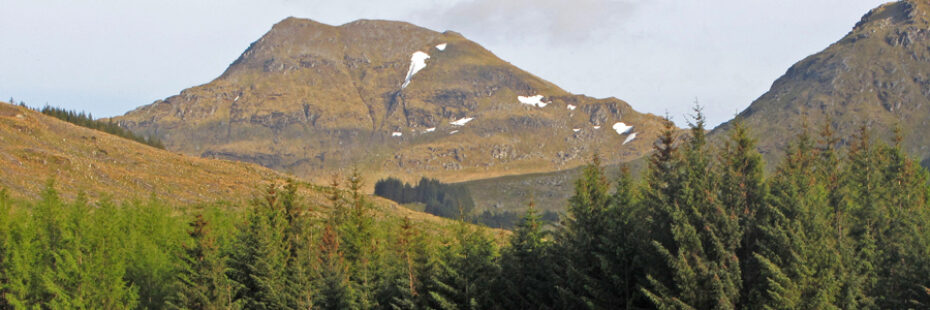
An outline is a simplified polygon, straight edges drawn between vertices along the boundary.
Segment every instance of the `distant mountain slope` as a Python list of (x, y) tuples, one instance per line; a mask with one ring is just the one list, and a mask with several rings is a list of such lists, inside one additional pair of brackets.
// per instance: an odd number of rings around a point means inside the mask
[[(72, 198), (82, 191), (91, 201), (105, 198), (117, 201), (146, 199), (151, 195), (173, 204), (185, 205), (222, 201), (235, 203), (252, 199), (263, 186), (271, 182), (282, 182), (290, 176), (252, 164), (223, 160), (198, 158), (162, 150), (99, 131), (74, 125), (23, 107), (0, 102), (0, 188), (7, 189), (12, 196), (22, 198), (36, 198), (49, 180), (54, 180), (56, 189), (66, 198)], [(382, 215), (396, 217), (407, 216), (417, 222), (446, 225), (451, 221), (423, 213), (409, 210), (384, 199), (374, 198), (376, 208)], [(324, 206), (329, 205), (326, 192), (320, 186), (311, 186), (312, 190), (304, 190), (301, 195), (312, 204)]]
[(334, 172), (354, 165), (378, 177), (392, 175), (412, 181), (422, 176), (458, 181), (525, 173), (554, 171), (578, 166), (597, 149), (608, 151), (606, 161), (615, 162), (636, 158), (647, 152), (661, 124), (659, 117), (634, 111), (627, 103), (614, 98), (598, 99), (571, 94), (500, 59), (482, 47), (454, 32), (440, 33), (402, 22), (362, 20), (339, 26), (331, 26), (304, 19), (290, 18), (281, 21), (251, 46), (216, 80), (137, 109), (117, 118), (121, 125), (143, 135), (154, 135), (162, 139), (168, 149), (191, 155), (251, 162), (321, 182)]
[[(747, 124), (759, 139), (759, 145), (770, 163), (780, 156), (781, 151), (800, 131), (805, 121), (814, 133), (819, 132), (826, 122), (832, 122), (838, 137), (847, 138), (863, 125), (869, 126), (877, 136), (888, 139), (895, 126), (901, 126), (905, 135), (904, 147), (913, 155), (923, 159), (925, 166), (930, 155), (930, 87), (930, 0), (908, 0), (884, 4), (866, 14), (844, 38), (818, 53), (808, 57), (792, 66), (785, 75), (776, 80), (769, 91), (760, 97), (738, 116)], [(723, 135), (732, 124), (728, 123), (715, 129), (714, 135)]]

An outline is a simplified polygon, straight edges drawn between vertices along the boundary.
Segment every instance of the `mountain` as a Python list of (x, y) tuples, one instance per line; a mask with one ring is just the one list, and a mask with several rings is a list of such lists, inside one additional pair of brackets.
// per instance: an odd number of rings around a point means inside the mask
[[(224, 160), (199, 158), (162, 150), (110, 134), (74, 125), (23, 107), (0, 102), (0, 188), (5, 189), (15, 198), (35, 199), (51, 179), (62, 197), (71, 199), (82, 193), (93, 201), (103, 199), (122, 201), (146, 199), (151, 195), (178, 206), (220, 202), (240, 203), (254, 198), (264, 186), (272, 182), (282, 183), (294, 177), (253, 164)], [(417, 222), (437, 227), (447, 225), (451, 221), (424, 213), (412, 211), (384, 199), (373, 198), (376, 210), (383, 216), (396, 217), (408, 217)], [(322, 206), (330, 205), (326, 188), (310, 184), (300, 193), (309, 203)]]
[[(907, 0), (884, 4), (868, 12), (845, 37), (820, 52), (806, 58), (792, 66), (783, 76), (776, 80), (769, 90), (738, 115), (758, 138), (759, 146), (769, 162), (773, 164), (790, 141), (807, 125), (815, 136), (828, 122), (834, 129), (843, 144), (862, 126), (868, 126), (874, 135), (889, 141), (896, 126), (901, 128), (904, 135), (903, 145), (909, 153), (922, 159), (925, 167), (930, 157), (930, 122), (930, 24), (930, 0)], [(713, 135), (722, 136), (732, 126), (732, 122), (717, 127)]]
[[(861, 126), (868, 126), (876, 136), (890, 142), (896, 125), (904, 130), (904, 147), (909, 153), (922, 159), (926, 167), (930, 162), (930, 126), (930, 33), (930, 0), (889, 2), (868, 12), (845, 37), (818, 53), (810, 56), (795, 64), (781, 77), (774, 82), (770, 89), (736, 117), (748, 126), (768, 164), (768, 169), (774, 168), (786, 147), (806, 125), (815, 137), (828, 122), (834, 128), (842, 143), (847, 143)], [(541, 210), (564, 211), (565, 200), (572, 195), (574, 181), (580, 174), (580, 168), (556, 172), (531, 174), (477, 180), (462, 183), (474, 193), (477, 209), (494, 211), (523, 210), (529, 200), (534, 199)], [(714, 129), (710, 136), (716, 143), (726, 139), (733, 120)], [(645, 165), (642, 161), (633, 161), (633, 168), (638, 171)], [(616, 165), (605, 168), (609, 175), (617, 172)]]
[(139, 134), (159, 137), (170, 150), (196, 156), (249, 162), (317, 181), (326, 181), (331, 175), (354, 165), (374, 177), (395, 176), (411, 181), (425, 175), (449, 182), (528, 173), (557, 171), (582, 165), (595, 151), (602, 151), (607, 163), (634, 159), (648, 152), (662, 122), (659, 117), (634, 111), (627, 102), (614, 98), (598, 99), (572, 94), (503, 60), (454, 31), (440, 33), (399, 21), (361, 20), (334, 27), (306, 19), (286, 18), (253, 44), (218, 78), (114, 118), (123, 126)]

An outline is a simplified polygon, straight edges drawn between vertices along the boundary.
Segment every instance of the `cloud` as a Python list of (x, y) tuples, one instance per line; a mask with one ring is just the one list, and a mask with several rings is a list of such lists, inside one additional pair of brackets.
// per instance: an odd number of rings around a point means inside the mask
[(417, 19), (425, 20), (430, 24), (439, 25), (468, 34), (480, 34), (484, 37), (496, 40), (510, 40), (514, 38), (529, 39), (541, 39), (553, 45), (563, 45), (567, 43), (581, 43), (590, 39), (598, 32), (608, 31), (632, 15), (637, 6), (629, 0), (576, 0), (572, 1), (556, 0), (465, 0), (446, 7), (433, 7), (418, 13)]

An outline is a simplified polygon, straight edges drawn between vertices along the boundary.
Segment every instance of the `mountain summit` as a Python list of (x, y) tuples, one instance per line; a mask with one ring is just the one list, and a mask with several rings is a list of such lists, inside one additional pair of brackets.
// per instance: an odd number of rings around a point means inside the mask
[[(847, 141), (861, 126), (868, 126), (878, 137), (890, 138), (895, 127), (900, 127), (905, 135), (904, 146), (910, 153), (923, 159), (926, 167), (930, 153), (930, 137), (924, 133), (930, 132), (930, 42), (930, 0), (909, 0), (884, 4), (868, 12), (844, 38), (818, 53), (810, 56), (794, 65), (774, 83), (770, 90), (759, 98), (737, 116), (759, 135), (759, 145), (770, 161), (775, 159), (806, 123), (814, 135), (829, 122), (838, 137)], [(720, 133), (730, 127), (725, 124), (716, 130)]]
[(357, 166), (375, 177), (390, 175), (414, 178), (422, 175), (455, 181), (522, 173), (552, 171), (577, 166), (599, 150), (609, 163), (636, 158), (648, 152), (662, 122), (657, 116), (635, 112), (627, 103), (616, 98), (598, 99), (572, 94), (502, 60), (479, 45), (452, 31), (440, 33), (399, 21), (361, 20), (334, 27), (306, 19), (286, 18), (250, 46), (219, 78), (130, 112), (115, 119), (133, 131), (161, 137), (169, 149), (200, 156), (252, 162), (312, 179), (324, 178), (345, 167)]

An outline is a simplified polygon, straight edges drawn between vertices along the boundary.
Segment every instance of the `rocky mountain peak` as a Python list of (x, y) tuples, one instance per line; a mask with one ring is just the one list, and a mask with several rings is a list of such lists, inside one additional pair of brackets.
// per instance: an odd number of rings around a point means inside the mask
[(917, 28), (922, 28), (926, 30), (928, 25), (930, 25), (930, 19), (928, 19), (928, 11), (930, 11), (930, 1), (926, 0), (901, 0), (903, 1), (889, 2), (869, 11), (854, 27), (853, 31), (869, 31), (889, 27), (911, 26)]
[[(849, 138), (862, 126), (870, 127), (874, 136), (888, 139), (895, 126), (900, 126), (906, 135), (905, 149), (922, 158), (930, 158), (930, 139), (924, 133), (930, 131), (930, 48), (930, 24), (928, 20), (930, 0), (907, 0), (884, 4), (868, 12), (845, 37), (825, 49), (794, 64), (784, 75), (774, 82), (770, 89), (739, 115), (750, 127), (766, 134), (759, 136), (760, 143), (770, 162), (775, 162), (781, 151), (804, 126), (804, 121), (812, 128), (822, 128), (828, 121), (840, 138)], [(728, 125), (724, 124), (717, 132), (725, 131)]]
[(322, 182), (335, 170), (353, 166), (369, 169), (375, 175), (440, 177), (448, 181), (500, 175), (551, 171), (581, 165), (595, 148), (617, 150), (607, 161), (632, 159), (648, 152), (662, 121), (656, 116), (637, 113), (626, 103), (615, 98), (597, 99), (568, 93), (557, 86), (511, 65), (476, 43), (451, 30), (442, 33), (403, 22), (376, 20), (359, 20), (335, 27), (306, 19), (288, 18), (273, 26), (271, 30), (251, 45), (218, 79), (138, 109), (116, 119), (129, 129), (162, 137), (169, 149), (195, 155), (249, 161), (309, 178), (320, 177)]

